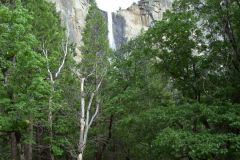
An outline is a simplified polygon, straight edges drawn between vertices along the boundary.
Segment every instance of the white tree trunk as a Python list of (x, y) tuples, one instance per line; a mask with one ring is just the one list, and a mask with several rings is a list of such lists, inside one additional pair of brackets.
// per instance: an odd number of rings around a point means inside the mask
[(59, 76), (65, 64), (66, 59), (68, 54), (68, 43), (69, 33), (69, 29), (67, 26), (66, 38), (67, 36), (66, 43), (64, 44), (62, 44), (63, 56), (63, 58), (59, 66), (58, 67), (57, 71), (54, 75), (50, 68), (48, 55), (48, 51), (43, 44), (42, 49), (44, 55), (46, 59), (47, 64), (46, 65), (47, 70), (49, 75), (51, 86), (51, 92), (49, 98), (48, 111), (48, 115), (49, 131), (50, 143), (49, 147), (50, 151), (51, 160), (54, 160), (54, 154), (53, 156), (52, 151), (53, 133), (53, 105), (52, 107), (54, 92), (55, 94), (55, 85), (54, 87), (55, 81)]
[(79, 144), (78, 148), (79, 154), (78, 158), (79, 156), (82, 160), (82, 154), (84, 150), (85, 145), (84, 143), (84, 139), (85, 123), (85, 97), (84, 88), (85, 82), (85, 78), (82, 78), (80, 79), (81, 83), (80, 93), (81, 95), (81, 104), (80, 119), (80, 131)]
[(78, 156), (77, 160), (82, 160), (83, 158), (83, 154), (81, 152)]
[[(76, 71), (74, 71), (80, 80), (80, 89), (81, 99), (80, 114), (79, 112), (80, 118), (79, 116), (80, 128), (79, 140), (78, 149), (78, 155), (77, 160), (82, 160), (83, 158), (83, 154), (86, 146), (88, 134), (89, 129), (97, 116), (97, 115), (99, 111), (99, 102), (97, 102), (97, 103), (94, 114), (90, 117), (91, 107), (92, 109), (92, 103), (94, 98), (102, 84), (102, 78), (101, 80), (96, 86), (95, 90), (92, 92), (88, 103), (87, 107), (86, 109), (85, 100), (85, 95), (84, 90), (86, 78), (83, 77), (82, 78), (80, 73)], [(90, 74), (92, 74), (91, 72)]]

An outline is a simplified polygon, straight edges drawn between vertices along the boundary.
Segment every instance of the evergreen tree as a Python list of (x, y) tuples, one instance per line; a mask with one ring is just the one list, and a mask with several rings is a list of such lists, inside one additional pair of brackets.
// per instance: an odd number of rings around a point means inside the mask
[(171, 9), (165, 12), (162, 20), (158, 21), (145, 32), (128, 42), (113, 54), (108, 45), (106, 20), (97, 6), (95, 1), (91, 0), (83, 36), (83, 45), (80, 49), (82, 53), (81, 62), (76, 64), (73, 59), (73, 45), (69, 43), (68, 26), (64, 29), (61, 25), (60, 19), (54, 5), (44, 0), (1, 0), (0, 5), (0, 152), (0, 159), (25, 160), (35, 160), (56, 159), (60, 160), (73, 159), (120, 160), (124, 159), (139, 160), (159, 159), (174, 160), (184, 159), (205, 160), (239, 160), (240, 154), (239, 81), (240, 59), (239, 27), (240, 5), (239, 0), (175, 0)]
[(37, 120), (39, 108), (40, 106), (45, 105), (45, 101), (48, 94), (49, 85), (44, 80), (44, 67), (45, 61), (43, 57), (34, 50), (38, 42), (34, 35), (31, 31), (32, 27), (31, 23), (32, 21), (32, 17), (28, 10), (27, 10), (22, 6), (20, 1), (16, 1), (16, 6), (12, 8), (1, 6), (1, 38), (0, 42), (2, 47), (1, 52), (1, 101), (1, 130), (10, 138), (11, 146), (11, 155), (12, 159), (17, 159), (17, 156), (24, 157), (28, 160), (31, 159), (32, 149), (31, 145), (33, 141), (33, 125)]
[(86, 20), (85, 28), (83, 34), (83, 41), (84, 45), (81, 48), (82, 56), (82, 60), (80, 64), (75, 68), (75, 72), (80, 82), (81, 105), (80, 106), (79, 116), (80, 126), (79, 140), (78, 149), (78, 160), (82, 160), (83, 156), (87, 143), (88, 136), (88, 132), (93, 122), (96, 118), (102, 106), (101, 100), (102, 102), (101, 92), (102, 84), (105, 78), (106, 73), (109, 66), (109, 59), (108, 59), (110, 51), (108, 43), (107, 34), (107, 26), (104, 18), (100, 10), (98, 9), (95, 1), (91, 1), (90, 6)]
[[(178, 0), (173, 4), (173, 8), (165, 13), (163, 19), (150, 28), (145, 34), (131, 41), (125, 46), (117, 52), (118, 54), (114, 60), (107, 85), (106, 98), (110, 101), (106, 101), (107, 108), (106, 113), (115, 115), (113, 126), (111, 130), (112, 136), (112, 142), (104, 155), (104, 159), (111, 155), (115, 159), (230, 159), (238, 159), (239, 155), (239, 134), (238, 125), (232, 125), (238, 123), (239, 119), (237, 114), (239, 109), (237, 89), (239, 85), (238, 65), (236, 53), (238, 41), (238, 29), (234, 27), (239, 23), (234, 20), (239, 10), (232, 9), (240, 7), (236, 1), (224, 1), (225, 10), (219, 1), (198, 1)], [(168, 95), (174, 101), (167, 101), (169, 98), (163, 95)], [(235, 41), (230, 40), (233, 36)], [(212, 10), (217, 10), (213, 14)], [(229, 22), (231, 25), (226, 26)], [(235, 88), (231, 88), (234, 84)], [(164, 86), (159, 88), (156, 86)]]
[[(42, 0), (37, 1), (25, 1), (22, 3), (17, 0), (16, 7), (12, 6), (11, 7), (1, 6), (1, 17), (3, 18), (1, 32), (1, 46), (3, 46), (1, 60), (1, 72), (3, 83), (1, 100), (4, 102), (1, 120), (4, 124), (0, 127), (4, 127), (3, 131), (11, 134), (12, 143), (16, 143), (12, 153), (13, 157), (21, 156), (27, 159), (40, 158), (45, 151), (49, 154), (43, 156), (54, 158), (53, 155), (63, 155), (63, 150), (58, 146), (65, 145), (66, 141), (63, 141), (64, 137), (55, 137), (53, 133), (64, 132), (57, 127), (53, 129), (53, 125), (58, 124), (60, 114), (63, 110), (63, 106), (67, 106), (66, 101), (62, 101), (64, 84), (68, 82), (62, 81), (63, 84), (56, 82), (64, 67), (73, 61), (66, 62), (67, 58), (71, 59), (68, 40), (64, 40), (65, 34), (64, 29), (61, 27), (59, 15), (56, 13), (54, 5)], [(54, 121), (49, 121), (49, 113), (55, 113)], [(38, 133), (43, 129), (49, 129), (43, 135)], [(71, 72), (63, 74), (71, 79)], [(37, 148), (36, 154), (32, 151), (32, 147)], [(6, 106), (5, 103), (9, 103), (9, 107)], [(36, 132), (36, 136), (32, 135)], [(21, 147), (15, 148), (20, 145)], [(52, 75), (50, 76), (50, 71)]]

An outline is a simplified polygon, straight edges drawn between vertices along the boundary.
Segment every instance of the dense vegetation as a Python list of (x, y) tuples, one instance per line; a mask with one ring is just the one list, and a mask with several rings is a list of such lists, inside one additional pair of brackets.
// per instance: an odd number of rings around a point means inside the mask
[(150, 29), (113, 52), (109, 49), (107, 37), (107, 27), (103, 16), (93, 0), (86, 21), (86, 25), (83, 35), (84, 44), (80, 49), (82, 53), (82, 61), (77, 65), (73, 59), (75, 46), (70, 43), (68, 35), (69, 29), (61, 28), (59, 16), (55, 11), (54, 5), (42, 0), (0, 0), (0, 159), (5, 160), (62, 160), (81, 159), (83, 153), (83, 159), (96, 160), (203, 160), (240, 160), (240, 154), (240, 18), (240, 0), (175, 0), (172, 9), (164, 13), (163, 19), (154, 23)]

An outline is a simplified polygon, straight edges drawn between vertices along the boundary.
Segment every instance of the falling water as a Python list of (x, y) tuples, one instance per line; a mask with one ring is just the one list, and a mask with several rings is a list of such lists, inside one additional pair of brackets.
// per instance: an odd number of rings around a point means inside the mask
[(108, 34), (109, 44), (111, 48), (115, 50), (116, 49), (115, 40), (114, 42), (113, 27), (113, 23), (112, 12), (110, 11), (108, 11)]

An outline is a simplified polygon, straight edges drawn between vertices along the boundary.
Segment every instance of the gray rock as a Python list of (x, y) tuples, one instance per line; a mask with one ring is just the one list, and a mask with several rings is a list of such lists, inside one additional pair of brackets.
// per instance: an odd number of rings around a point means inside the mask
[(76, 53), (75, 60), (78, 62), (82, 61), (81, 60), (81, 54), (79, 50), (79, 48), (82, 44), (82, 32), (84, 28), (85, 24), (85, 19), (87, 15), (89, 6), (88, 0), (47, 0), (53, 3), (55, 3), (57, 12), (60, 12), (62, 23), (66, 28), (69, 28), (69, 40), (76, 45)]
[(116, 48), (120, 48), (121, 45), (127, 42), (127, 37), (124, 36), (126, 36), (125, 32), (126, 24), (125, 18), (121, 15), (113, 13), (112, 12), (113, 16), (113, 31), (114, 39), (116, 47)]
[(152, 24), (154, 21), (161, 20), (164, 12), (168, 9), (170, 9), (173, 0), (141, 0), (137, 3), (139, 4), (134, 3), (128, 8), (127, 9), (119, 10), (115, 14), (114, 12), (113, 21), (113, 25), (114, 37), (116, 45), (117, 49), (118, 48), (127, 41), (133, 38), (134, 38), (142, 32), (146, 31)]
[[(167, 9), (171, 8), (172, 0), (139, 0), (138, 4), (134, 3), (129, 8), (125, 9), (121, 9), (114, 13), (113, 14), (113, 31), (114, 39), (116, 44), (116, 48), (118, 48), (129, 40), (134, 38), (142, 32), (146, 31), (152, 23), (156, 20), (161, 20), (163, 14)], [(69, 27), (69, 35), (70, 41), (76, 44), (76, 57), (75, 59), (78, 63), (81, 59), (81, 55), (78, 48), (82, 45), (82, 32), (84, 28), (85, 24), (85, 19), (87, 15), (89, 6), (88, 0), (47, 0), (56, 4), (56, 10), (60, 12), (63, 25)], [(107, 13), (103, 10), (102, 13), (105, 18), (107, 23)]]

